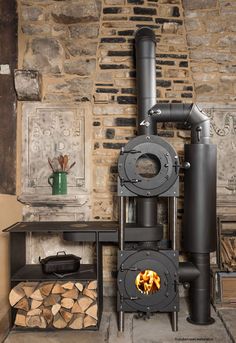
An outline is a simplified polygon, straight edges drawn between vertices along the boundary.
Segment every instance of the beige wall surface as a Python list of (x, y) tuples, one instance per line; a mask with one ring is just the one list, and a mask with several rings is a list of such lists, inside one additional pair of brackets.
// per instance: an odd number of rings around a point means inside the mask
[(9, 308), (8, 303), (9, 281), (9, 263), (8, 256), (9, 258), (8, 249), (8, 235), (2, 232), (5, 228), (11, 225), (16, 222), (21, 220), (21, 205), (17, 201), (16, 196), (4, 195), (0, 195), (0, 259), (1, 263), (0, 274), (0, 343), (4, 337), (8, 324), (8, 310)]

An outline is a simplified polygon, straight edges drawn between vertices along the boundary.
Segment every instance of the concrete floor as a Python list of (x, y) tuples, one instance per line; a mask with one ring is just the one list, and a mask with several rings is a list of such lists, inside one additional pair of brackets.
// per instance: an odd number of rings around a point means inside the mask
[(212, 315), (217, 322), (209, 326), (197, 326), (189, 324), (186, 319), (188, 313), (186, 300), (181, 298), (181, 309), (179, 313), (179, 332), (172, 332), (168, 314), (154, 314), (149, 320), (137, 319), (134, 314), (125, 314), (125, 332), (121, 334), (117, 332), (117, 319), (115, 311), (114, 300), (110, 299), (105, 299), (103, 316), (99, 331), (79, 331), (27, 332), (12, 331), (8, 336), (4, 343), (40, 343), (44, 342), (51, 343), (140, 343), (192, 342), (196, 341), (201, 342), (210, 342), (229, 343), (236, 342), (236, 309), (223, 309), (219, 310), (219, 317), (212, 308)]

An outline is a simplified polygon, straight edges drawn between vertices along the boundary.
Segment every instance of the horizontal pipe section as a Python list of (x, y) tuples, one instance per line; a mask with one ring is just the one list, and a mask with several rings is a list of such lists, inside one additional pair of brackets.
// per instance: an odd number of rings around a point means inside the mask
[(179, 281), (182, 283), (188, 282), (192, 282), (194, 280), (198, 277), (199, 277), (200, 273), (199, 269), (191, 262), (180, 262), (179, 265)]
[(156, 103), (149, 111), (150, 120), (151, 126), (155, 125), (152, 123), (163, 122), (184, 122), (190, 126), (191, 126), (191, 142), (197, 144), (209, 144), (210, 140), (210, 121), (206, 114), (195, 104), (162, 104)]

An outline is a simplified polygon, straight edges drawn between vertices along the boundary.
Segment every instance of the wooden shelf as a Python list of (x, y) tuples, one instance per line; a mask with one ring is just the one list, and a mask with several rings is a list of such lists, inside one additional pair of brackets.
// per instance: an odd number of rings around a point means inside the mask
[(46, 194), (22, 194), (17, 198), (19, 202), (20, 202), (27, 205), (38, 206), (79, 206), (79, 207), (83, 206), (87, 203), (87, 199), (81, 199), (81, 195), (79, 196), (76, 194), (54, 195)]
[(11, 280), (14, 281), (19, 281), (17, 282), (24, 281), (57, 281), (62, 280), (60, 281), (77, 280), (85, 281), (96, 280), (97, 278), (96, 269), (96, 265), (92, 264), (81, 264), (80, 267), (79, 271), (70, 275), (68, 275), (62, 278), (55, 276), (57, 275), (51, 274), (47, 274), (43, 273), (42, 268), (42, 266), (37, 264), (27, 264), (21, 268), (12, 276)]

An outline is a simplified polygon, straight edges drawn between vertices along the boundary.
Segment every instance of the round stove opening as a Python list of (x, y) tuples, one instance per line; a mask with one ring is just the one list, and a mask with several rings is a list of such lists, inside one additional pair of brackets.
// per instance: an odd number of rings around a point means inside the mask
[(136, 173), (145, 178), (151, 178), (156, 176), (159, 172), (161, 168), (161, 164), (160, 161), (157, 156), (154, 155), (149, 153), (147, 153), (142, 155), (137, 159), (136, 164)]
[(148, 295), (155, 293), (160, 289), (161, 285), (161, 281), (159, 276), (155, 271), (149, 270), (144, 270), (138, 274), (135, 280), (135, 284), (138, 290), (142, 293)]

